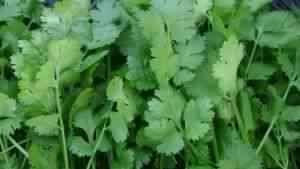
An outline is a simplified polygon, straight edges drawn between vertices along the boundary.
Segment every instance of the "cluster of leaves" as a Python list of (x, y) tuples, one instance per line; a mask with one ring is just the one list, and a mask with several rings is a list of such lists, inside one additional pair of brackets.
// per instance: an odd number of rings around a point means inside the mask
[(259, 169), (266, 168), (297, 169), (299, 164), (300, 124), (300, 31), (300, 18), (297, 11), (271, 10), (270, 0), (97, 0), (61, 0), (47, 8), (40, 0), (0, 0), (0, 169), (95, 169), (99, 168), (118, 169), (166, 168), (173, 169)]

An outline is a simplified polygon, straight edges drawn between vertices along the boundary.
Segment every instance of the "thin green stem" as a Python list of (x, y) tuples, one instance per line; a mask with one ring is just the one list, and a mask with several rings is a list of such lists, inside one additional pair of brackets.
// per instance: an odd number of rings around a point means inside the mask
[(263, 31), (259, 31), (255, 40), (253, 47), (251, 51), (250, 58), (247, 65), (245, 72), (245, 76), (247, 77), (249, 71), (252, 63), (253, 63), (254, 57), (258, 46), (258, 42), (260, 39), (262, 35)]
[(238, 127), (240, 131), (242, 137), (245, 142), (249, 143), (248, 134), (246, 130), (245, 129), (240, 113), (238, 108), (236, 104), (237, 104), (236, 97), (235, 95), (232, 99), (231, 103), (233, 110), (233, 112), (236, 118)]
[[(278, 111), (273, 117), (269, 126), (266, 132), (263, 137), (263, 138), (259, 144), (259, 145), (256, 151), (256, 154), (259, 154), (268, 138), (271, 132), (280, 116), (281, 111)], [(293, 86), (294, 79), (296, 78), (296, 73), (293, 78), (290, 82), (283, 96), (283, 102), (285, 102), (290, 91), (292, 86)]]
[[(10, 151), (14, 149), (15, 148), (16, 148), (14, 144), (13, 146), (11, 146), (4, 150), (1, 151), (3, 152), (0, 152), (1, 153), (5, 153)], [(30, 140), (28, 139), (21, 141), (18, 143), (20, 145), (28, 142)]]
[(216, 133), (214, 128), (212, 132), (213, 132), (213, 151), (216, 163), (218, 160), (219, 162), (220, 157), (219, 154), (219, 150), (217, 140), (217, 138)]
[(62, 139), (63, 149), (63, 154), (65, 166), (65, 169), (70, 169), (69, 164), (68, 152), (67, 150), (66, 137), (64, 129), (65, 129), (64, 126), (63, 117), (63, 113), (61, 105), (60, 96), (61, 98), (60, 91), (60, 85), (59, 87), (60, 78), (59, 69), (57, 68), (55, 69), (56, 81), (55, 88), (56, 98), (56, 102), (57, 110), (59, 114), (59, 119), (61, 135)]
[(8, 140), (15, 146), (13, 147), (16, 147), (27, 159), (29, 156), (26, 150), (18, 143), (10, 136), (7, 136)]
[(93, 153), (88, 162), (86, 169), (90, 169), (92, 165), (97, 151), (102, 142), (104, 134), (106, 130), (106, 125), (105, 123), (104, 127), (103, 127), (101, 132), (96, 142), (96, 144), (93, 150)]
[[(4, 152), (3, 155), (5, 161), (8, 167), (9, 165), (10, 167), (9, 163), (8, 156), (6, 152)], [(1, 136), (0, 138), (0, 146), (2, 150), (5, 150), (6, 149), (3, 142), (3, 138)]]

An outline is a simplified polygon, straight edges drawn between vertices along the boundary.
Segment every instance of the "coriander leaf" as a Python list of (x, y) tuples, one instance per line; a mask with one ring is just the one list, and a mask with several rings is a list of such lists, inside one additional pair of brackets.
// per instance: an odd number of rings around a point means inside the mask
[(43, 115), (36, 117), (30, 119), (26, 121), (26, 125), (32, 128), (33, 128), (34, 131), (40, 135), (49, 136), (54, 136), (58, 135), (59, 131), (58, 121), (59, 117), (59, 115), (57, 114), (53, 114), (49, 115)]
[(80, 72), (82, 72), (86, 70), (97, 63), (98, 62), (104, 58), (104, 56), (108, 54), (108, 51), (105, 50), (105, 51), (98, 52), (94, 54), (88, 56), (82, 61), (81, 65)]
[(160, 153), (167, 154), (165, 155), (170, 155), (178, 153), (184, 146), (184, 142), (181, 133), (177, 131), (173, 121), (165, 120), (156, 120), (149, 123), (149, 124), (144, 130), (145, 137), (150, 140), (154, 142), (156, 146), (156, 150)]
[(299, 39), (300, 35), (299, 31), (300, 25), (297, 19), (292, 13), (284, 11), (272, 11), (274, 12), (263, 13), (259, 16), (257, 20), (256, 27), (259, 33), (261, 33), (261, 36), (258, 42), (261, 46), (273, 47), (274, 48), (281, 47), (292, 41), (296, 39)]
[[(250, 145), (245, 144), (237, 143), (226, 148), (225, 152), (224, 159), (220, 161), (218, 165), (219, 167), (219, 169), (245, 169), (243, 168), (252, 169), (260, 169), (262, 168), (260, 159), (256, 154), (254, 149), (252, 149)], [(247, 154), (247, 156), (244, 155)]]
[(181, 85), (185, 83), (189, 82), (193, 80), (195, 76), (195, 74), (187, 69), (183, 69), (179, 71), (178, 71), (175, 76), (174, 79), (174, 83), (177, 85)]
[(277, 69), (273, 66), (269, 64), (257, 63), (253, 63), (250, 68), (248, 75), (248, 80), (268, 80), (270, 76), (272, 76), (276, 70)]
[(154, 120), (158, 120), (167, 119), (171, 120), (177, 124), (180, 124), (181, 119), (183, 110), (185, 105), (185, 101), (181, 93), (174, 89), (170, 86), (155, 91), (155, 98), (148, 102), (148, 106), (149, 108), (147, 112), (145, 112), (145, 117), (146, 121), (150, 122)]
[(59, 169), (59, 164), (58, 160), (60, 157), (60, 153), (59, 155), (60, 150), (60, 146), (57, 141), (58, 140), (55, 140), (50, 137), (39, 137), (41, 138), (34, 139), (32, 145), (31, 143), (28, 151), (29, 155), (29, 165), (33, 168), (53, 169)]
[(126, 79), (127, 79), (139, 90), (146, 90), (153, 89), (156, 85), (155, 77), (149, 66), (149, 64), (151, 57), (149, 50), (149, 45), (146, 40), (142, 33), (141, 29), (137, 26), (133, 24), (131, 29), (122, 33), (119, 39), (118, 43), (120, 47), (123, 54), (127, 56), (127, 61), (128, 71), (126, 75)]
[(196, 0), (194, 4), (194, 10), (196, 14), (197, 17), (205, 15), (207, 15), (207, 13), (213, 6), (213, 0)]
[(265, 5), (269, 3), (270, 2), (272, 2), (272, 0), (254, 0), (250, 1), (245, 1), (245, 4), (249, 7), (252, 12), (255, 12), (261, 8)]
[(237, 2), (235, 1), (237, 0), (231, 0), (225, 1), (219, 0), (215, 0), (214, 2), (216, 7), (219, 8), (225, 9), (226, 10), (233, 9), (235, 6)]
[(115, 141), (117, 142), (121, 142), (125, 141), (128, 135), (127, 121), (126, 120), (124, 116), (119, 112), (112, 112), (110, 116), (110, 124), (109, 128), (112, 133), (112, 135)]
[(277, 57), (277, 61), (280, 65), (282, 70), (289, 79), (292, 80), (294, 73), (295, 70), (293, 69), (295, 69), (294, 66), (289, 58), (289, 55), (282, 53), (284, 54), (282, 54)]
[(118, 21), (122, 21), (121, 18), (121, 8), (119, 5), (118, 1), (114, 0), (104, 0), (97, 4), (97, 9), (91, 11), (91, 15), (93, 22), (92, 28), (93, 30), (93, 40), (89, 45), (89, 49), (101, 47), (108, 45), (114, 42), (118, 37), (122, 30), (122, 25), (117, 25), (116, 22)]
[(21, 128), (21, 124), (22, 120), (21, 118), (8, 118), (4, 119), (1, 119), (0, 122), (0, 135), (1, 135), (7, 136), (13, 134), (17, 129)]
[(243, 45), (239, 43), (237, 39), (235, 37), (231, 37), (226, 41), (224, 42), (223, 46), (220, 50), (220, 59), (213, 66), (213, 75), (218, 81), (219, 86), (222, 90), (224, 94), (231, 94), (236, 92), (237, 88), (236, 89), (237, 78), (237, 74), (239, 66), (240, 63), (244, 55), (244, 49)]
[(64, 71), (64, 70), (69, 68), (73, 68), (80, 65), (82, 55), (80, 49), (80, 45), (79, 41), (76, 40), (71, 38), (67, 38), (67, 39), (58, 40), (54, 40), (49, 43), (48, 48), (49, 57), (49, 61), (53, 62), (56, 68), (58, 68), (59, 71)]
[(140, 149), (136, 149), (135, 152), (135, 161), (136, 169), (141, 169), (146, 165), (150, 163), (151, 159), (151, 152)]
[(193, 5), (192, 1), (186, 0), (188, 1), (174, 0), (170, 1), (160, 0), (152, 0), (152, 9), (158, 12), (163, 17), (164, 21), (166, 24), (171, 35), (172, 39), (178, 42), (184, 42), (191, 39), (196, 33), (196, 28), (195, 24), (196, 18), (193, 12)]
[(135, 157), (134, 151), (130, 149), (126, 149), (122, 147), (118, 147), (116, 151), (116, 158), (114, 158), (113, 162), (112, 160), (112, 164), (111, 168), (114, 169), (132, 169), (134, 165), (134, 155)]
[(0, 21), (5, 21), (11, 19), (11, 18), (19, 16), (21, 13), (22, 7), (21, 9), (20, 0), (5, 0), (3, 3), (5, 4), (3, 5), (0, 4)]
[(288, 106), (282, 111), (281, 118), (280, 116), (281, 120), (283, 120), (289, 122), (296, 122), (300, 120), (300, 106)]
[(186, 136), (189, 139), (194, 140), (198, 140), (206, 135), (210, 129), (212, 124), (211, 125), (214, 115), (214, 114), (211, 109), (212, 109), (212, 105), (210, 100), (206, 98), (199, 98), (196, 100), (192, 100), (188, 102), (184, 113), (185, 128)]
[(69, 148), (72, 153), (78, 155), (80, 157), (91, 156), (93, 153), (93, 146), (86, 142), (83, 138), (78, 136), (73, 136), (75, 137), (72, 137), (70, 141), (70, 145)]
[(75, 114), (73, 113), (79, 112), (83, 110), (87, 109), (90, 104), (92, 99), (95, 95), (95, 93), (94, 89), (90, 88), (85, 88), (87, 89), (83, 89), (79, 94), (75, 100), (72, 106), (70, 113)]
[(180, 43), (177, 47), (176, 45), (176, 49), (178, 53), (177, 55), (178, 59), (178, 65), (182, 67), (191, 69), (195, 69), (200, 65), (201, 65), (205, 58), (204, 53), (203, 53), (206, 47), (205, 39), (204, 38), (200, 36), (196, 36), (188, 42), (184, 43)]
[(8, 97), (7, 95), (0, 93), (0, 118), (11, 118), (16, 117), (15, 113), (16, 109), (16, 102), (15, 100)]
[(106, 91), (108, 99), (112, 101), (122, 101), (126, 102), (127, 99), (126, 96), (124, 92), (124, 87), (123, 80), (119, 77), (115, 77), (115, 78), (111, 80), (107, 88), (107, 93)]
[(90, 110), (83, 110), (85, 111), (76, 112), (73, 123), (75, 127), (82, 129), (86, 134), (88, 136), (89, 140), (92, 140), (94, 136), (95, 131), (97, 126), (98, 125), (96, 120), (94, 116), (92, 111)]

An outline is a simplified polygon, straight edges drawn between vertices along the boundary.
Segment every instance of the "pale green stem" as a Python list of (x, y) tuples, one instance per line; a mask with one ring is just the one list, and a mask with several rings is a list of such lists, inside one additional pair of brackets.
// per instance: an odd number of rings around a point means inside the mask
[(90, 169), (92, 165), (97, 151), (102, 142), (105, 130), (106, 130), (106, 126), (105, 124), (100, 134), (98, 140), (97, 138), (96, 144), (93, 150), (93, 153), (88, 162), (86, 169)]
[[(3, 156), (5, 161), (8, 167), (9, 166), (10, 166), (7, 153), (5, 152), (4, 151)], [(2, 150), (5, 150), (5, 147), (3, 142), (3, 138), (1, 136), (0, 138), (0, 146)]]
[(60, 92), (60, 88), (59, 84), (60, 80), (59, 69), (57, 68), (55, 69), (56, 81), (55, 91), (56, 93), (56, 102), (57, 110), (59, 114), (59, 119), (61, 135), (62, 139), (63, 149), (63, 154), (65, 166), (65, 169), (70, 169), (69, 166), (68, 152), (67, 148), (66, 139), (64, 128), (63, 115), (61, 104), (60, 97), (61, 97)]
[(16, 147), (27, 159), (29, 156), (26, 150), (18, 143), (10, 136), (7, 136), (8, 140), (15, 146), (13, 147)]
[[(259, 154), (268, 138), (271, 132), (280, 116), (281, 111), (278, 111), (273, 117), (271, 122), (259, 145), (256, 151), (256, 154)], [(295, 74), (288, 86), (285, 92), (283, 97), (283, 101), (285, 102), (290, 91), (292, 86), (293, 86), (294, 79), (296, 78), (296, 74)]]

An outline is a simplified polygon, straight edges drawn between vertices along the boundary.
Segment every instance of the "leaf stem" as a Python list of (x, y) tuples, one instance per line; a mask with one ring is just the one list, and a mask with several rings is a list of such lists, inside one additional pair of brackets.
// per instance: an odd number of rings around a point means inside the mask
[[(5, 150), (1, 150), (3, 151), (1, 152), (0, 153), (4, 153), (8, 152), (12, 150), (17, 146), (14, 145), (12, 146), (11, 146), (7, 148)], [(28, 142), (30, 140), (28, 139), (21, 141), (18, 143), (20, 145)]]
[(67, 152), (66, 138), (64, 129), (63, 114), (61, 105), (60, 96), (61, 98), (60, 92), (60, 88), (59, 83), (60, 79), (59, 70), (56, 66), (55, 71), (56, 81), (55, 85), (56, 101), (57, 110), (59, 114), (59, 120), (61, 133), (63, 148), (63, 152), (65, 167), (65, 169), (70, 169), (69, 167), (68, 150)]
[(236, 96), (234, 95), (232, 98), (231, 103), (233, 110), (233, 112), (236, 118), (238, 127), (241, 133), (241, 135), (243, 139), (246, 143), (249, 143), (248, 134), (246, 130), (245, 129), (240, 113), (237, 106)]
[(10, 136), (7, 136), (8, 140), (15, 146), (13, 147), (16, 147), (27, 159), (29, 156), (26, 150), (18, 143)]
[(250, 58), (247, 65), (245, 72), (245, 76), (246, 78), (248, 74), (252, 63), (253, 63), (254, 57), (257, 49), (258, 43), (258, 42), (260, 39), (262, 35), (263, 31), (259, 31), (254, 43), (254, 45), (251, 51)]
[[(7, 165), (7, 166), (11, 166), (9, 164), (8, 156), (6, 152), (3, 152), (3, 156), (5, 161)], [(5, 147), (3, 142), (3, 138), (1, 136), (0, 138), (0, 146), (2, 150), (5, 150)], [(10, 168), (12, 167), (8, 167)]]
[[(271, 122), (266, 132), (263, 137), (263, 138), (259, 144), (259, 145), (256, 151), (256, 154), (259, 154), (268, 138), (271, 132), (280, 116), (281, 111), (278, 111), (273, 117)], [(283, 96), (283, 102), (285, 102), (290, 91), (292, 86), (293, 86), (294, 79), (296, 78), (296, 74), (295, 73), (292, 79), (288, 85), (288, 86)]]
[(90, 169), (93, 163), (93, 161), (95, 157), (97, 151), (99, 147), (102, 142), (104, 134), (106, 130), (106, 124), (105, 124), (101, 131), (100, 135), (97, 140), (96, 143), (96, 144), (93, 150), (93, 153), (88, 162), (86, 169)]

